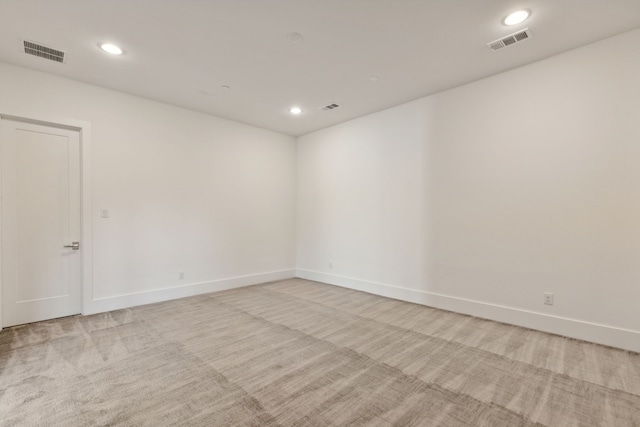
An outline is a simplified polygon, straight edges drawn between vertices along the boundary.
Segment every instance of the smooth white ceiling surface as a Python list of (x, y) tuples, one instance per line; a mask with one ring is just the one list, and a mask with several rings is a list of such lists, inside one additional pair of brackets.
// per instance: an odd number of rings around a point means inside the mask
[[(522, 65), (579, 46), (640, 27), (640, 0), (1, 0), (0, 5), (0, 60), (7, 62), (293, 135), (300, 135)], [(35, 41), (68, 52), (65, 65), (23, 54), (20, 39)], [(528, 26), (533, 38), (493, 53), (486, 43)], [(523, 8), (531, 10), (531, 17), (522, 24), (509, 28), (500, 22), (510, 12)], [(120, 45), (126, 53), (117, 58), (100, 51), (97, 44), (108, 41)], [(286, 37), (291, 33), (302, 33), (305, 41), (295, 44)], [(287, 112), (293, 104), (302, 107), (305, 113), (294, 117)], [(324, 112), (319, 108), (334, 102), (342, 107)]]

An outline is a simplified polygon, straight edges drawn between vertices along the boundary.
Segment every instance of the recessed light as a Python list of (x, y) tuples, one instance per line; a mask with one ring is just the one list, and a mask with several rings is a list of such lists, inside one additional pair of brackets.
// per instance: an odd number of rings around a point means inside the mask
[(504, 24), (510, 26), (519, 24), (525, 21), (529, 16), (529, 12), (525, 10), (519, 10), (508, 15), (504, 20)]
[(295, 107), (291, 107), (289, 111), (290, 111), (290, 113), (294, 115), (298, 115), (302, 113), (302, 109), (300, 107), (294, 106)]
[(121, 48), (113, 44), (108, 43), (104, 43), (100, 45), (101, 49), (111, 54), (118, 55), (122, 54), (123, 52)]

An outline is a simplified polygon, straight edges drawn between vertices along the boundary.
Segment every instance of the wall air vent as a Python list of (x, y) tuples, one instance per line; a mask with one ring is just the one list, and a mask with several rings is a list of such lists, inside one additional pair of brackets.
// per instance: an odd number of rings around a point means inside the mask
[(531, 37), (531, 33), (528, 28), (527, 28), (497, 40), (487, 43), (487, 46), (494, 51), (496, 51), (508, 46), (512, 45), (527, 39)]
[(31, 41), (23, 40), (24, 53), (28, 54), (33, 55), (41, 58), (61, 63), (64, 63), (65, 59), (65, 52)]
[(334, 104), (330, 104), (321, 108), (321, 110), (326, 111), (332, 110), (336, 108), (340, 107), (340, 105), (333, 103)]

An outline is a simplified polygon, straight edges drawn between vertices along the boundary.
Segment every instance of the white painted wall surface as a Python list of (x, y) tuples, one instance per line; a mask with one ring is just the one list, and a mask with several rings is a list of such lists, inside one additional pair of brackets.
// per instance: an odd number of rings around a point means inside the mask
[[(295, 263), (295, 141), (292, 137), (37, 72), (0, 63), (0, 113), (30, 116), (57, 116), (91, 123), (92, 138), (93, 290), (86, 312), (100, 311), (225, 288), (293, 276)], [(103, 208), (109, 209), (110, 218), (99, 218)], [(184, 271), (185, 279), (179, 280), (178, 271)]]
[[(492, 77), (298, 138), (298, 275), (317, 280), (640, 351), (640, 77), (640, 29)], [(543, 305), (543, 292), (555, 293), (555, 306)], [(487, 55), (509, 55), (506, 49)]]
[[(89, 313), (291, 276), (294, 272), (297, 228), (297, 275), (327, 282), (640, 351), (640, 221), (640, 76), (639, 30), (502, 74), (298, 138), (296, 178), (296, 145), (292, 137), (0, 63), (0, 113), (90, 122), (92, 133), (93, 288), (85, 312)], [(542, 305), (542, 292), (555, 293), (555, 306)], [(110, 209), (110, 219), (100, 219), (101, 208)], [(185, 271), (185, 279), (178, 280), (178, 271)]]

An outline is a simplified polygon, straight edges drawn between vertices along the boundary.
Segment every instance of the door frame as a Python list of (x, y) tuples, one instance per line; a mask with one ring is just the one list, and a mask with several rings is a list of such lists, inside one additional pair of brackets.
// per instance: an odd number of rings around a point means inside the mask
[[(82, 314), (86, 313), (93, 299), (93, 258), (92, 213), (91, 146), (91, 123), (77, 120), (46, 115), (32, 114), (21, 114), (14, 112), (8, 112), (0, 111), (0, 120), (7, 119), (27, 123), (73, 130), (79, 132), (80, 148), (80, 165), (81, 229), (81, 243), (82, 247), (81, 256), (81, 274)], [(0, 274), (0, 329), (2, 329), (2, 293), (3, 289), (2, 274)], [(0, 244), (0, 267), (2, 264), (2, 253)], [(0, 234), (2, 230), (2, 219), (0, 215)], [(0, 184), (0, 210), (2, 201)]]

